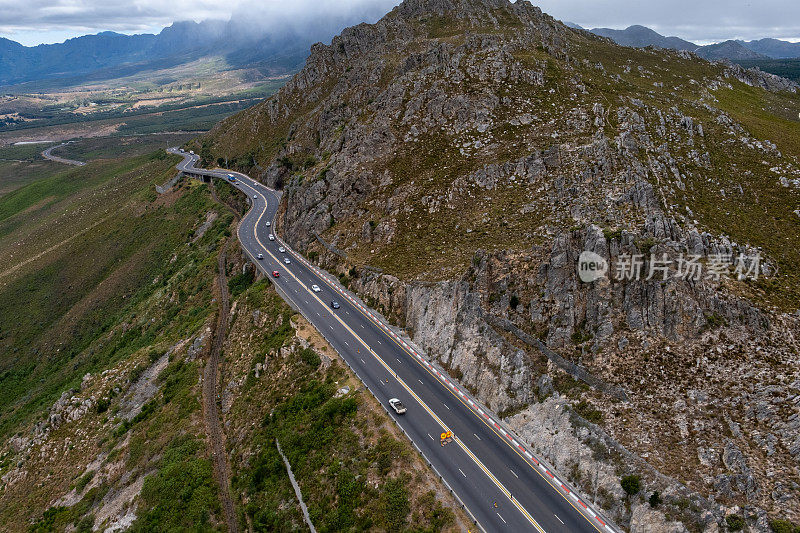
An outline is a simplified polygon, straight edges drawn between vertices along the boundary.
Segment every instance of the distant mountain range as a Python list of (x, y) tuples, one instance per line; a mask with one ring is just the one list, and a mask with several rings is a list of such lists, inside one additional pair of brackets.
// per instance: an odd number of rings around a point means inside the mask
[[(607, 28), (595, 28), (588, 31), (611, 39), (622, 46), (639, 47), (653, 46), (661, 48), (692, 51), (701, 57), (712, 60), (727, 59), (735, 61), (746, 61), (776, 59), (800, 58), (800, 43), (796, 43), (768, 38), (748, 41), (736, 40), (730, 40), (714, 44), (702, 46), (677, 37), (666, 37), (649, 28), (639, 25), (634, 25), (622, 30), (618, 30)], [(569, 26), (581, 29), (586, 29), (570, 22)]]
[(259, 26), (241, 17), (229, 21), (209, 20), (199, 23), (191, 21), (176, 22), (155, 35), (151, 34), (126, 35), (112, 32), (106, 32), (74, 38), (61, 43), (27, 47), (8, 39), (0, 38), (0, 87), (26, 82), (57, 79), (72, 80), (80, 76), (90, 79), (108, 79), (155, 68), (165, 68), (181, 64), (208, 55), (223, 56), (232, 67), (254, 67), (269, 75), (295, 70), (301, 67), (315, 42), (328, 41), (345, 27), (361, 22), (378, 19), (374, 13), (353, 11), (341, 16), (329, 16), (324, 13), (313, 14), (303, 20), (274, 21), (268, 26)]
[[(259, 28), (241, 17), (229, 21), (209, 20), (199, 23), (188, 21), (174, 23), (157, 34), (126, 35), (112, 32), (106, 32), (69, 39), (63, 43), (27, 47), (8, 39), (0, 38), (0, 87), (41, 80), (109, 79), (151, 69), (175, 66), (208, 55), (222, 55), (232, 67), (254, 67), (269, 75), (299, 69), (308, 55), (310, 46), (316, 42), (329, 40), (344, 27), (377, 18), (372, 12), (352, 12), (344, 16), (332, 17), (321, 13), (304, 20), (284, 23), (273, 23), (270, 29)], [(637, 47), (653, 46), (694, 52), (702, 57), (713, 60), (754, 61), (774, 59), (800, 58), (800, 43), (769, 39), (746, 41), (729, 41), (703, 46), (675, 37), (666, 37), (644, 26), (635, 25), (622, 30), (595, 28), (588, 31), (611, 39), (624, 46)], [(567, 23), (571, 27), (585, 29), (575, 24)]]

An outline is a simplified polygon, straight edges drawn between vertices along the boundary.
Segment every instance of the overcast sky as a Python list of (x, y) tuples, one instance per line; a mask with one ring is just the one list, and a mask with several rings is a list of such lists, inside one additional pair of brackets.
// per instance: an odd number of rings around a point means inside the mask
[[(0, 0), (0, 35), (27, 45), (60, 42), (70, 37), (108, 30), (130, 33), (157, 32), (175, 20), (227, 19), (233, 14), (258, 12), (258, 19), (264, 20), (272, 13), (288, 10), (292, 13), (323, 10), (346, 11), (381, 8), (387, 10), (397, 0), (228, 0), (224, 2), (217, 0), (58, 0)], [(635, 23), (648, 26), (665, 35), (674, 35), (703, 44), (727, 39), (772, 37), (800, 41), (800, 1), (795, 0), (535, 0), (534, 4), (559, 19), (576, 23), (588, 28), (597, 27), (623, 28)]]

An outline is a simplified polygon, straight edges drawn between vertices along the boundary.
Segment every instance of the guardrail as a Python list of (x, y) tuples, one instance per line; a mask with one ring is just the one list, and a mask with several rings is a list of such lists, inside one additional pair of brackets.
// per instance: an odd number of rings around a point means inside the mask
[[(465, 388), (452, 379), (441, 366), (427, 358), (422, 350), (401, 330), (393, 326), (380, 314), (372, 311), (351, 291), (342, 285), (337, 279), (313, 265), (301, 254), (292, 249), (274, 232), (277, 242), (291, 254), (359, 308), (366, 311), (370, 319), (397, 341), (412, 355), (432, 370), (437, 379), (444, 388), (454, 391), (464, 399), (479, 419), (487, 421), (506, 439), (505, 443), (519, 450), (527, 460), (531, 461), (530, 466), (535, 470), (539, 471), (545, 481), (566, 499), (580, 506), (583, 510), (573, 507), (590, 521), (594, 520), (603, 528), (612, 533), (621, 531), (580, 497), (572, 484), (557, 477), (554, 468), (546, 461), (538, 457), (528, 445), (495, 413), (480, 402)], [(382, 403), (378, 402), (411, 442), (414, 447), (439, 477), (478, 527), (486, 531), (436, 468)], [(291, 296), (279, 287), (249, 250), (242, 246), (247, 256), (272, 282), (285, 301), (305, 318), (309, 323), (313, 323), (293, 300)], [(324, 330), (318, 330), (367, 389), (377, 398), (377, 396), (342, 354), (336, 349)], [(203, 171), (204, 175), (215, 176), (211, 171)], [(238, 236), (244, 217), (237, 227)], [(276, 192), (266, 186), (269, 191)]]

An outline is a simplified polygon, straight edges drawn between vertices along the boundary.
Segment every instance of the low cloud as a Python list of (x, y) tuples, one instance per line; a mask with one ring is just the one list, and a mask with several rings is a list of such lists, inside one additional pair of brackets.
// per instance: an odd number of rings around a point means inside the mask
[[(363, 21), (373, 22), (399, 2), (392, 0), (232, 0), (223, 3), (216, 0), (54, 0), (0, 0), (0, 34), (11, 38), (20, 34), (82, 34), (108, 30), (126, 32), (151, 31), (168, 25), (176, 20), (234, 19), (241, 22), (242, 31), (279, 31), (336, 33), (344, 26)], [(750, 39), (764, 37), (800, 39), (800, 2), (788, 0), (675, 0), (668, 2), (632, 0), (534, 0), (534, 4), (555, 17), (590, 27), (623, 28), (634, 23), (651, 27), (661, 33), (704, 42), (738, 38)]]

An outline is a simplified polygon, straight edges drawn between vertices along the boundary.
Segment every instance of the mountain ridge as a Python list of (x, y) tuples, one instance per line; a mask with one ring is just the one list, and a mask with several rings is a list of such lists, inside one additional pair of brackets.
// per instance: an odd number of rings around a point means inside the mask
[[(608, 496), (601, 505), (618, 525), (649, 531), (668, 530), (678, 519), (690, 531), (723, 526), (737, 505), (747, 507), (747, 524), (764, 532), (771, 517), (800, 518), (800, 508), (793, 504), (794, 458), (800, 454), (793, 417), (772, 410), (759, 420), (742, 402), (769, 405), (771, 390), (781, 399), (794, 396), (798, 355), (792, 337), (800, 324), (795, 314), (800, 258), (783, 237), (797, 234), (796, 206), (800, 173), (800, 124), (796, 119), (797, 85), (765, 73), (701, 59), (685, 51), (627, 48), (588, 32), (570, 29), (527, 2), (450, 0), (406, 1), (376, 23), (347, 28), (328, 45), (316, 44), (304, 67), (273, 97), (218, 124), (211, 132), (190, 145), (210, 165), (221, 159), (285, 193), (276, 231), (410, 334), (411, 338), (531, 442), (540, 444), (556, 468), (584, 481), (597, 479)], [(717, 255), (746, 256), (760, 249), (770, 280), (606, 279), (591, 285), (578, 280), (575, 265), (583, 251), (595, 252), (615, 271), (627, 256), (680, 258), (696, 253), (706, 265)], [(658, 511), (634, 498), (629, 509), (615, 472), (641, 472), (648, 490), (671, 495)], [(550, 366), (532, 338), (594, 378), (581, 383)], [(625, 390), (631, 401), (617, 404), (590, 383), (608, 383)], [(749, 435), (772, 433), (773, 454)], [(599, 447), (614, 456), (640, 459), (591, 459)]]
[(760, 59), (783, 59), (800, 57), (800, 44), (771, 38), (747, 41), (741, 40), (728, 40), (707, 45), (701, 45), (673, 36), (667, 37), (645, 26), (637, 25), (630, 26), (623, 30), (607, 28), (597, 28), (587, 29), (576, 24), (568, 23), (576, 29), (581, 29), (613, 40), (618, 44), (625, 46), (636, 47), (656, 46), (662, 48), (691, 51), (707, 59), (755, 60)]

